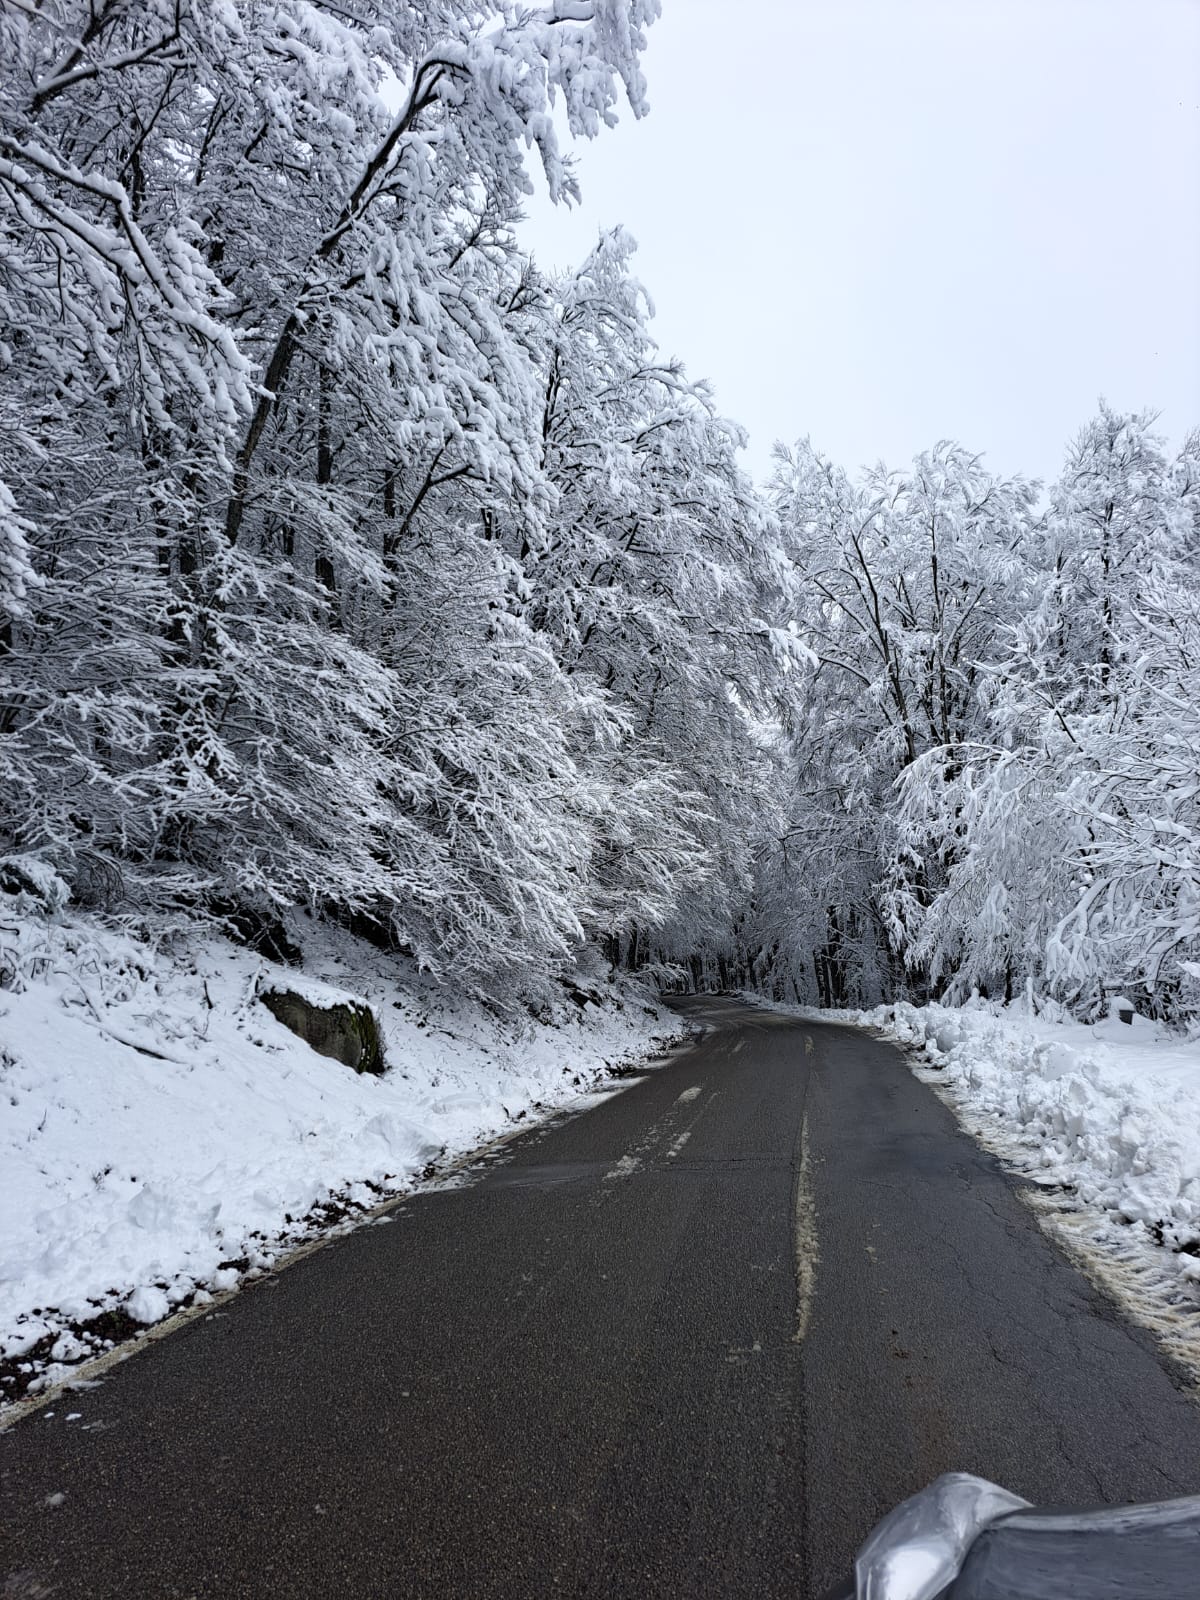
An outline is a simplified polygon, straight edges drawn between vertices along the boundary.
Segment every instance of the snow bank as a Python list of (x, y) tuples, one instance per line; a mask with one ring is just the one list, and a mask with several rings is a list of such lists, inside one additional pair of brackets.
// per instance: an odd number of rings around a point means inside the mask
[[(171, 1309), (270, 1268), (280, 1251), (338, 1216), (412, 1187), (432, 1161), (470, 1150), (535, 1109), (550, 1109), (593, 1087), (607, 1066), (645, 1054), (679, 1031), (679, 1023), (634, 988), (618, 986), (597, 966), (531, 1017), (499, 1017), (478, 1003), (452, 1000), (401, 962), (343, 934), (310, 923), (291, 929), (306, 950), (303, 976), (216, 938), (180, 938), (158, 949), (80, 919), (13, 916), (9, 897), (0, 928), (0, 1353), (10, 1363), (3, 1395), (50, 1382), (115, 1336), (158, 1321)], [(275, 1020), (255, 996), (268, 987), (297, 989), (320, 1002), (349, 997), (369, 1002), (381, 1022), (388, 1070), (382, 1078), (363, 1076), (313, 1051)]]
[(1092, 1026), (1032, 1017), (1023, 1006), (1005, 1007), (979, 1002), (960, 1009), (898, 1005), (861, 1016), (903, 1042), (921, 1047), (930, 1065), (939, 1068), (955, 1100), (1001, 1138), (1008, 1137), (1025, 1162), (1048, 1181), (1072, 1185), (1083, 1205), (1106, 1211), (1116, 1220), (1143, 1225), (1152, 1239), (1178, 1252), (1179, 1273), (1186, 1279), (1200, 1280), (1200, 1100), (1200, 1042), (1184, 1040), (1135, 1015), (1131, 1025), (1112, 1019)]
[(1137, 1225), (1151, 1243), (1166, 1246), (1178, 1280), (1200, 1284), (1200, 1041), (1176, 1035), (1133, 1013), (1131, 1024), (1118, 1020), (1121, 1009), (1132, 1011), (1132, 1003), (1120, 996), (1110, 1003), (1110, 1020), (1087, 1026), (1051, 1012), (1034, 1016), (1023, 1001), (1008, 1006), (976, 999), (961, 1007), (899, 1003), (866, 1011), (815, 1011), (782, 1005), (772, 1007), (827, 1021), (842, 1021), (874, 1027), (898, 1042), (921, 1051), (935, 1081), (970, 1130), (1045, 1183), (1072, 1189), (1080, 1205), (1119, 1223)]

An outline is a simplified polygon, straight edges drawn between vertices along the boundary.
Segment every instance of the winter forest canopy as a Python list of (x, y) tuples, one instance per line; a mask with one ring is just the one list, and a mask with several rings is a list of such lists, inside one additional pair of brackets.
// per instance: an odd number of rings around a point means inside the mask
[(657, 351), (627, 236), (608, 232), (573, 273), (548, 275), (519, 244), (529, 160), (565, 200), (576, 183), (555, 139), (555, 106), (576, 136), (602, 135), (621, 103), (645, 109), (639, 58), (658, 0), (563, 0), (533, 8), (460, 0), (0, 0), (0, 850), (54, 867), (80, 906), (145, 927), (306, 907), (410, 953), (444, 980), (499, 998), (535, 994), (592, 942), (626, 965), (842, 1005), (913, 995), (1052, 993), (1087, 1016), (1116, 987), (1166, 1016), (1200, 1010), (1200, 438), (1169, 456), (1149, 417), (1101, 409), (1068, 446), (1060, 479), (1046, 488), (989, 474), (979, 457), (943, 441), (901, 471), (848, 476), (804, 442), (781, 452), (765, 489), (738, 469), (739, 436), (703, 385)]

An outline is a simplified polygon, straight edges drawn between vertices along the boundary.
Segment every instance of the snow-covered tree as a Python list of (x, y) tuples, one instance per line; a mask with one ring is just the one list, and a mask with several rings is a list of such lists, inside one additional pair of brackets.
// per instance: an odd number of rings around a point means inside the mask
[(1007, 614), (1025, 581), (1022, 550), (1033, 492), (1023, 481), (998, 479), (965, 451), (947, 443), (916, 459), (908, 473), (873, 470), (855, 484), (804, 444), (779, 453), (772, 496), (791, 563), (789, 595), (795, 629), (813, 664), (796, 679), (801, 688), (789, 740), (796, 778), (789, 823), (778, 849), (773, 897), (789, 902), (790, 942), (821, 998), (834, 1003), (889, 991), (897, 980), (892, 952), (910, 948), (911, 924), (936, 894), (944, 864), (937, 856), (941, 840), (901, 839), (896, 826), (895, 783), (908, 769), (970, 736), (979, 718), (981, 673), (993, 653), (996, 622)]
[[(0, 501), (0, 566), (10, 613), (38, 574), (37, 603), (4, 625), (4, 828), (21, 845), (50, 851), (75, 878), (150, 901), (189, 904), (236, 897), (370, 909), (432, 951), (464, 904), (484, 905), (481, 876), (524, 882), (514, 826), (546, 781), (517, 764), (494, 812), (510, 811), (510, 854), (481, 866), (456, 832), (458, 890), (428, 880), (451, 794), (466, 811), (473, 803), (445, 776), (436, 802), (424, 790), (440, 737), (414, 747), (412, 709), (446, 660), (446, 640), (474, 640), (464, 712), (476, 735), (476, 770), (504, 771), (511, 730), (481, 687), (506, 682), (520, 620), (476, 521), (488, 500), (544, 518), (548, 506), (533, 413), (539, 379), (511, 314), (522, 272), (509, 230), (527, 186), (525, 147), (535, 146), (555, 194), (575, 192), (548, 109), (561, 96), (572, 132), (589, 135), (614, 118), (618, 92), (645, 109), (638, 57), (656, 0), (590, 0), (533, 8), (451, 3), (346, 11), (295, 0), (244, 8), (79, 0), (54, 8), (4, 8), (0, 78), (0, 286), (6, 313), (0, 477), (19, 492)], [(553, 741), (579, 712), (562, 708), (558, 666), (526, 631), (516, 653), (547, 698), (528, 728)], [(441, 546), (420, 545), (412, 522), (422, 476), (458, 490)], [(545, 912), (548, 943), (559, 949), (580, 915), (567, 893), (564, 910), (513, 911), (522, 928)], [(419, 659), (412, 628), (422, 577), (442, 630)], [(541, 875), (570, 864), (546, 844)], [(417, 907), (440, 908), (425, 929)]]
[[(764, 513), (735, 460), (740, 432), (718, 417), (706, 387), (688, 381), (680, 363), (662, 360), (648, 331), (646, 294), (631, 272), (632, 241), (618, 229), (602, 237), (583, 266), (553, 285), (552, 315), (543, 332), (541, 426), (544, 468), (556, 502), (548, 537), (522, 540), (531, 622), (554, 640), (556, 653), (573, 677), (597, 682), (626, 719), (629, 736), (612, 748), (607, 766), (619, 803), (609, 819), (616, 836), (602, 848), (610, 933), (619, 932), (636, 958), (678, 959), (726, 943), (731, 920), (749, 888), (762, 753), (754, 726), (766, 713), (775, 677), (765, 621), (776, 586)], [(654, 771), (670, 777), (674, 801), (648, 781)]]
[(1195, 592), (1194, 481), (1188, 454), (1169, 462), (1147, 415), (1120, 416), (1105, 406), (1071, 447), (1062, 479), (1051, 489), (1049, 511), (1029, 541), (1035, 581), (1022, 608), (1009, 615), (985, 673), (985, 716), (972, 735), (926, 756), (905, 777), (900, 832), (910, 848), (938, 839), (946, 884), (914, 920), (911, 955), (953, 979), (956, 994), (978, 985), (1009, 992), (1017, 986), (1050, 987), (1087, 1010), (1100, 1007), (1106, 988), (1141, 989), (1151, 1003), (1170, 1010), (1184, 979), (1180, 961), (1195, 953), (1198, 870), (1194, 731), (1197, 632)]

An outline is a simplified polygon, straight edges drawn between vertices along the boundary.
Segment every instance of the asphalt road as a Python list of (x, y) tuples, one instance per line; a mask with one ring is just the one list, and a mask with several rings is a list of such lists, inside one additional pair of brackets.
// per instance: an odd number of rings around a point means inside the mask
[(1200, 1412), (1153, 1349), (1045, 1240), (997, 1163), (973, 1144), (890, 1046), (849, 1029), (791, 1021), (723, 1000), (684, 1002), (707, 1036), (594, 1109), (531, 1131), (455, 1187), (409, 1199), (392, 1222), (344, 1237), (116, 1368), (101, 1383), (0, 1436), (0, 1595), (11, 1597), (464, 1597), (815, 1597), (842, 1572), (871, 1523), (894, 1503), (947, 1468), (979, 1472), (1038, 1502), (1105, 1503), (1200, 1491)]

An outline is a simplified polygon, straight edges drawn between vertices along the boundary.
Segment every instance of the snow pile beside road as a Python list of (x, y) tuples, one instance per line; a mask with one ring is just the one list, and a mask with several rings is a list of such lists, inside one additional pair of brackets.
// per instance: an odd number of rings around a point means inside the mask
[(962, 1008), (897, 1004), (853, 1016), (920, 1050), (970, 1127), (996, 1148), (1007, 1148), (1044, 1182), (1071, 1185), (1084, 1205), (1107, 1212), (1113, 1220), (1143, 1225), (1151, 1239), (1175, 1252), (1181, 1277), (1200, 1282), (1200, 1041), (1186, 1041), (1135, 1015), (1131, 1025), (1114, 1018), (1092, 1026), (1030, 1015), (1026, 1007), (976, 1001)]
[[(291, 929), (305, 949), (304, 975), (217, 938), (177, 938), (156, 948), (79, 917), (13, 915), (11, 900), (0, 923), (0, 1354), (9, 1364), (0, 1400), (27, 1386), (33, 1365), (47, 1382), (115, 1337), (270, 1267), (280, 1251), (345, 1214), (410, 1188), (432, 1162), (468, 1151), (534, 1110), (551, 1109), (594, 1087), (609, 1066), (644, 1055), (681, 1029), (636, 987), (614, 984), (600, 964), (546, 1002), (539, 1017), (498, 1017), (478, 1003), (452, 1000), (402, 962), (344, 934), (309, 923)], [(311, 1049), (278, 1022), (255, 997), (267, 987), (300, 990), (321, 1004), (345, 996), (369, 1003), (381, 1025), (388, 1072), (364, 1077)]]

